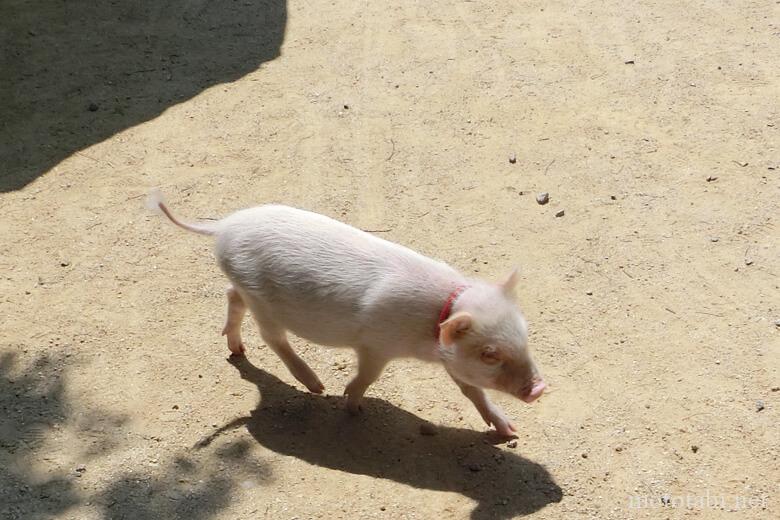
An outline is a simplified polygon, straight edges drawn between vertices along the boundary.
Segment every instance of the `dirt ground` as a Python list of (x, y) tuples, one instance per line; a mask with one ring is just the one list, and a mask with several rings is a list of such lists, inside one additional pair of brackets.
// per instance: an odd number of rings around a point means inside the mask
[[(172, 7), (143, 2), (4, 2), (0, 177), (0, 517), (12, 519), (507, 518), (780, 518), (780, 234), (776, 224), (780, 198), (780, 5), (769, 1), (499, 2), (191, 1)], [(275, 201), (318, 211), (450, 263), (467, 273), (496, 280), (516, 264), (521, 267), (520, 304), (530, 323), (532, 349), (551, 390), (533, 406), (498, 395), (494, 398), (520, 427), (516, 443), (497, 442), (440, 367), (410, 361), (395, 363), (371, 389), (362, 417), (346, 415), (340, 395), (354, 368), (351, 354), (293, 340), (294, 347), (323, 379), (327, 396), (310, 396), (263, 344), (250, 319), (244, 325), (247, 361), (229, 362), (222, 330), (225, 280), (214, 263), (209, 240), (182, 232), (143, 209), (143, 196), (158, 185), (180, 215), (213, 219), (243, 207)], [(420, 435), (424, 422), (435, 423), (437, 435)], [(550, 204), (536, 204), (538, 192), (550, 192)]]

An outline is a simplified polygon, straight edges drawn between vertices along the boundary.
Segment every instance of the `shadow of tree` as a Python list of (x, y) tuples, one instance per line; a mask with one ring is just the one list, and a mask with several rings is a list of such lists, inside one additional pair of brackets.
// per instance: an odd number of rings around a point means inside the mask
[[(151, 468), (140, 463), (117, 475), (106, 469), (108, 476), (97, 492), (83, 492), (78, 468), (51, 461), (57, 458), (52, 452), (64, 431), (70, 430), (78, 439), (78, 443), (61, 447), (69, 453), (75, 454), (89, 466), (121, 445), (121, 439), (126, 436), (125, 418), (109, 411), (93, 408), (69, 401), (66, 390), (68, 362), (59, 351), (24, 360), (15, 351), (0, 354), (0, 514), (1, 519), (47, 519), (64, 514), (73, 515), (85, 508), (102, 510), (104, 517), (133, 519), (188, 518), (199, 520), (213, 517), (229, 504), (236, 479), (250, 473), (255, 482), (271, 481), (271, 473), (266, 464), (252, 459), (249, 453), (249, 443), (239, 441), (217, 446), (213, 453), (200, 453), (195, 457), (184, 454), (162, 461), (162, 468)], [(236, 466), (240, 458), (242, 471), (214, 471), (221, 467)]]
[[(0, 494), (0, 518), (49, 518), (78, 503), (72, 480), (62, 471), (43, 479), (32, 478), (30, 467), (32, 455), (40, 448), (51, 431), (62, 426), (66, 419), (66, 409), (63, 380), (50, 369), (61, 364), (56, 356), (41, 356), (26, 370), (18, 374), (14, 371), (17, 355), (13, 353), (4, 353), (0, 358), (0, 409), (3, 419), (0, 423)], [(46, 374), (45, 378), (38, 374)]]
[[(271, 473), (266, 464), (254, 460), (248, 455), (249, 445), (246, 441), (237, 441), (219, 447), (213, 457), (176, 456), (162, 471), (130, 471), (117, 478), (98, 495), (97, 500), (102, 506), (105, 518), (136, 520), (154, 520), (168, 518), (187, 518), (191, 520), (202, 520), (216, 515), (230, 503), (236, 485), (235, 480), (250, 471), (253, 479), (265, 483), (271, 480)], [(232, 468), (239, 465), (243, 466), (244, 471), (228, 471), (220, 462), (229, 464)]]
[(198, 443), (197, 447), (206, 447), (223, 432), (243, 425), (260, 444), (276, 452), (297, 457), (311, 464), (347, 472), (392, 480), (418, 488), (460, 493), (476, 501), (477, 505), (470, 516), (474, 519), (502, 519), (531, 513), (562, 499), (562, 491), (544, 467), (515, 454), (505, 452), (490, 444), (487, 434), (459, 428), (439, 427), (435, 436), (420, 436), (420, 426), (426, 421), (383, 400), (371, 398), (365, 400), (365, 413), (358, 417), (352, 417), (338, 409), (342, 407), (341, 399), (333, 396), (315, 396), (298, 390), (252, 364), (245, 358), (230, 358), (230, 362), (239, 370), (242, 378), (256, 385), (261, 393), (261, 401), (251, 415), (231, 422)]
[(32, 0), (0, 2), (0, 163), (0, 193), (20, 189), (75, 152), (102, 141), (120, 131), (156, 117), (169, 107), (191, 98), (210, 86), (236, 80), (279, 55), (286, 24), (286, 0), (230, 0), (222, 1), (188, 0), (182, 2), (108, 1), (71, 0), (67, 1)]

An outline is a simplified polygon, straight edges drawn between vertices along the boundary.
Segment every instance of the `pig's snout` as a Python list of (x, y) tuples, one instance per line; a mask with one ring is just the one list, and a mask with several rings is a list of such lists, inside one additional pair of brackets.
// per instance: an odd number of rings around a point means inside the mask
[(535, 379), (530, 387), (526, 388), (519, 396), (523, 401), (527, 403), (531, 403), (540, 397), (543, 393), (546, 387), (546, 385), (544, 381), (540, 379)]

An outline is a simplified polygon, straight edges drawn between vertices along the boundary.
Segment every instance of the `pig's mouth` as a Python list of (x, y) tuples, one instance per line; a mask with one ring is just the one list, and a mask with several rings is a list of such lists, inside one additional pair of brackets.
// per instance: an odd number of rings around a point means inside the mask
[(527, 403), (531, 403), (538, 399), (543, 393), (546, 387), (545, 381), (540, 380), (535, 380), (530, 389), (525, 389), (519, 394), (519, 398)]

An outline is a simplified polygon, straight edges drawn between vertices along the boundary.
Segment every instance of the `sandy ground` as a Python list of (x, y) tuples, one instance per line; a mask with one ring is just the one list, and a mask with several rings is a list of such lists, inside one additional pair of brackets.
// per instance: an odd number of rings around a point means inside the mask
[[(247, 519), (370, 518), (778, 518), (780, 511), (780, 319), (778, 202), (780, 198), (780, 6), (770, 1), (509, 2), (366, 2), (313, 0), (284, 2), (186, 2), (174, 7), (141, 7), (150, 3), (4, 2), (0, 14), (4, 40), (0, 202), (0, 516), (7, 518)], [(354, 368), (350, 354), (294, 340), (294, 346), (325, 382), (327, 396), (308, 395), (245, 322), (248, 360), (230, 364), (222, 337), (225, 286), (206, 238), (183, 233), (143, 210), (144, 194), (159, 185), (180, 214), (211, 219), (245, 206), (276, 201), (321, 212), (441, 259), (473, 275), (498, 279), (516, 263), (522, 270), (520, 301), (531, 325), (531, 346), (552, 390), (534, 405), (495, 396), (520, 429), (516, 444), (498, 443), (440, 368), (410, 361), (393, 364), (373, 388), (363, 416), (348, 417), (339, 397)], [(437, 436), (419, 434), (426, 420), (436, 425)], [(535, 194), (549, 191), (550, 204), (537, 205)]]

